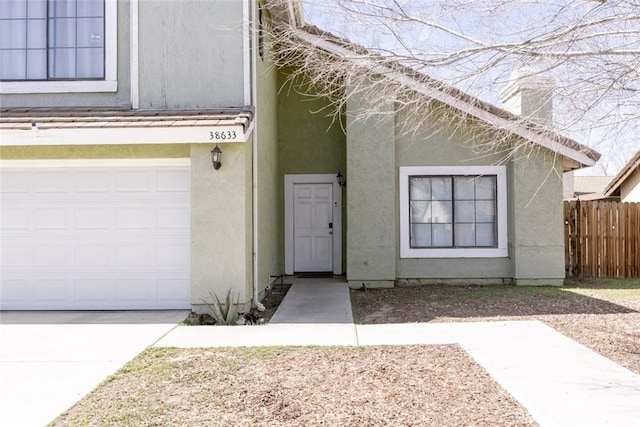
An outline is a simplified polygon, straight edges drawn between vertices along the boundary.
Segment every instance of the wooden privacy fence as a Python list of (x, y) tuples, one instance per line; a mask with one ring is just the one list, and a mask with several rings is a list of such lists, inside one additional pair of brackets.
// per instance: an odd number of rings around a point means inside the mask
[(565, 261), (567, 277), (640, 277), (640, 203), (623, 203), (599, 201), (566, 201), (564, 205), (565, 231)]

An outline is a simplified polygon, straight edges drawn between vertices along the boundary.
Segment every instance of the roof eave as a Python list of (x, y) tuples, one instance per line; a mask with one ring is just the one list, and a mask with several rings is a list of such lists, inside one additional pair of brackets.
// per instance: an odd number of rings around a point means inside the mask
[(616, 192), (622, 183), (636, 170), (640, 167), (640, 150), (632, 156), (632, 157), (621, 169), (614, 177), (604, 191), (604, 196), (609, 196)]

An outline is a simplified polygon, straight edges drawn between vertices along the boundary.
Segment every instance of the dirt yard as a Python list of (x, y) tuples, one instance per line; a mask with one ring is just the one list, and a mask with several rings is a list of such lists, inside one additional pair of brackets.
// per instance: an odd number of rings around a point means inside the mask
[[(149, 349), (108, 380), (51, 425), (57, 426), (382, 426), (527, 426), (536, 425), (526, 410), (507, 393), (457, 345), (360, 348), (270, 348), (229, 349)], [(431, 322), (537, 319), (640, 374), (640, 281), (619, 281), (575, 282), (564, 288), (466, 287), (425, 286), (351, 292), (356, 320), (361, 323)]]
[(352, 301), (356, 322), (366, 324), (418, 322), (463, 322), (501, 320), (539, 320), (588, 347), (635, 372), (640, 374), (640, 279), (616, 280), (595, 280), (583, 279), (570, 281), (564, 288), (542, 287), (476, 287), (432, 286), (400, 287), (385, 289), (352, 292)]

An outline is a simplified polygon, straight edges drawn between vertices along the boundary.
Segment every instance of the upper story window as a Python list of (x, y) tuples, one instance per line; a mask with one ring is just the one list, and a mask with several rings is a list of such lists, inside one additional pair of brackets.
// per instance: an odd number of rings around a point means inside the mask
[(2, 93), (23, 93), (113, 91), (117, 90), (116, 73), (117, 32), (116, 25), (116, 12), (117, 2), (113, 0), (1, 0), (0, 5), (0, 76)]
[(427, 257), (498, 257), (507, 255), (506, 216), (506, 171), (504, 167), (403, 167), (400, 171), (401, 203), (401, 256), (418, 258)]

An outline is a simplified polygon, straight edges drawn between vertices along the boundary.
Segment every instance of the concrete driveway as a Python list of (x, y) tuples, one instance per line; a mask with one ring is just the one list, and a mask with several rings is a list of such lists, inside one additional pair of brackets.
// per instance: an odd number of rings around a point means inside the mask
[(139, 353), (165, 335), (188, 315), (188, 311), (128, 311), (124, 312), (0, 312), (0, 426), (43, 426), (74, 404), (106, 378)]

